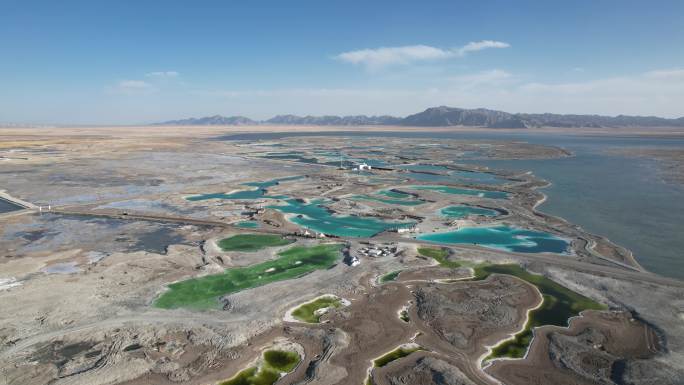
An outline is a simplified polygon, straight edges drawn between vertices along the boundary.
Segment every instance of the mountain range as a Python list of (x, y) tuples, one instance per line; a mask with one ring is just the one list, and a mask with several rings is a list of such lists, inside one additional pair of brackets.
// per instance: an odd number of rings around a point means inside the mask
[(260, 123), (243, 116), (234, 116), (226, 117), (219, 115), (215, 115), (213, 116), (198, 118), (192, 118), (175, 120), (159, 123), (156, 125), (183, 125), (181, 126), (192, 125), (256, 125)]
[(672, 119), (650, 116), (633, 116), (621, 115), (615, 116), (560, 114), (545, 113), (541, 114), (511, 113), (480, 108), (476, 109), (466, 109), (442, 106), (425, 109), (425, 111), (404, 117), (355, 115), (351, 116), (313, 116), (279, 115), (264, 121), (255, 121), (242, 116), (236, 116), (226, 117), (218, 115), (209, 117), (175, 120), (159, 123), (157, 125), (256, 125), (260, 124), (285, 125), (351, 126), (382, 125), (433, 127), (465, 126), (474, 127), (501, 128), (562, 127), (566, 128), (585, 127), (684, 127), (684, 117)]

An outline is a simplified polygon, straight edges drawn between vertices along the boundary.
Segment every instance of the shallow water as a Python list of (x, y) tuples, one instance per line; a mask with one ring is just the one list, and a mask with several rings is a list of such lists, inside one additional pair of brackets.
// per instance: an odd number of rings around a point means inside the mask
[(538, 209), (580, 225), (589, 232), (605, 236), (632, 251), (640, 264), (649, 270), (667, 276), (684, 279), (684, 197), (684, 190), (682, 186), (665, 182), (659, 173), (659, 165), (653, 160), (607, 154), (606, 149), (624, 149), (642, 146), (684, 146), (684, 141), (671, 139), (606, 139), (580, 138), (559, 142), (563, 147), (572, 150), (576, 156), (570, 158), (538, 160), (482, 161), (478, 163), (494, 168), (517, 170), (531, 170), (536, 175), (549, 181), (553, 184), (542, 190), (549, 198)]
[(237, 227), (244, 228), (254, 229), (259, 227), (259, 223), (255, 221), (241, 221), (236, 224)]
[(63, 263), (59, 263), (46, 267), (41, 270), (45, 273), (50, 274), (70, 274), (79, 272), (81, 268), (78, 268), (76, 262), (65, 262)]
[(23, 209), (21, 208), (23, 207), (18, 206), (3, 199), (0, 199), (0, 214)]
[[(257, 189), (239, 191), (227, 194), (225, 193), (220, 193), (204, 194), (186, 197), (187, 200), (192, 201), (199, 201), (213, 199), (240, 200), (245, 199), (243, 200), (258, 199), (264, 197), (270, 197), (266, 195), (268, 191), (267, 188), (277, 185), (282, 182), (304, 178), (301, 176), (292, 176), (294, 177), (279, 178), (261, 182), (250, 182), (241, 184), (244, 186), (255, 187)], [(280, 198), (276, 196), (271, 196), (271, 198)]]
[(513, 252), (530, 253), (548, 252), (555, 253), (566, 253), (570, 243), (564, 240), (547, 233), (516, 228), (505, 226), (497, 226), (495, 227), (465, 227), (455, 231), (418, 235), (418, 239), (432, 242), (448, 244), (474, 244), (485, 247), (499, 249)]
[[(659, 176), (657, 163), (648, 159), (612, 155), (607, 153), (607, 149), (654, 148), (684, 148), (684, 139), (679, 138), (607, 137), (528, 133), (523, 130), (516, 133), (448, 132), (370, 132), (266, 133), (232, 135), (218, 139), (225, 140), (243, 140), (274, 139), (296, 136), (363, 136), (430, 139), (517, 140), (533, 143), (559, 146), (574, 152), (575, 156), (561, 159), (541, 160), (470, 161), (467, 162), (523, 171), (529, 170), (554, 184), (543, 190), (548, 196), (548, 200), (538, 208), (544, 212), (565, 218), (593, 233), (605, 236), (617, 243), (632, 250), (640, 264), (652, 271), (667, 276), (684, 279), (684, 187), (667, 183)], [(479, 156), (478, 151), (454, 157), (460, 162)]]
[(386, 230), (413, 226), (415, 222), (395, 222), (385, 221), (370, 217), (365, 217), (349, 215), (337, 215), (322, 205), (323, 202), (318, 200), (308, 203), (295, 199), (287, 199), (286, 205), (278, 206), (266, 206), (288, 214), (295, 214), (288, 219), (294, 223), (317, 232), (338, 236), (351, 237), (369, 237)]

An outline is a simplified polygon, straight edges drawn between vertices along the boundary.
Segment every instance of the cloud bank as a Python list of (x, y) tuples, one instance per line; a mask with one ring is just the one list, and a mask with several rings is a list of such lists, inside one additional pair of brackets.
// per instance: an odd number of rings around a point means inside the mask
[(393, 47), (383, 47), (371, 49), (366, 49), (344, 52), (335, 56), (336, 59), (356, 65), (360, 65), (371, 70), (375, 70), (392, 65), (404, 65), (417, 62), (445, 59), (464, 56), (469, 53), (494, 48), (507, 48), (511, 45), (504, 42), (489, 40), (481, 40), (483, 41), (471, 42), (461, 47), (452, 49), (445, 49), (424, 45), (417, 45)]

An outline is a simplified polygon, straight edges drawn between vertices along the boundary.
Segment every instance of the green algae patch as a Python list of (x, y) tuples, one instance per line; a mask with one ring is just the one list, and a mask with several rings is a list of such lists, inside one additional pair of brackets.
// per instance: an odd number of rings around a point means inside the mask
[(549, 325), (565, 327), (571, 317), (575, 317), (585, 310), (606, 310), (607, 306), (596, 302), (557, 283), (544, 276), (530, 273), (518, 265), (514, 264), (495, 265), (481, 264), (474, 268), (474, 279), (478, 280), (486, 278), (492, 274), (504, 274), (514, 276), (536, 286), (543, 296), (543, 302), (539, 308), (530, 311), (528, 321), (523, 330), (510, 339), (494, 347), (486, 359), (503, 358), (524, 358), (533, 337), (533, 328), (545, 325)]
[(449, 251), (445, 249), (441, 248), (429, 247), (419, 247), (417, 250), (419, 254), (433, 259), (438, 262), (440, 266), (448, 268), (458, 268), (462, 266), (462, 263), (456, 261), (452, 261), (448, 259)]
[(286, 239), (279, 235), (265, 234), (238, 234), (218, 241), (217, 244), (223, 251), (233, 251), (250, 252), (257, 251), (264, 248), (269, 247), (283, 246), (292, 243), (293, 241)]
[(401, 346), (394, 350), (378, 358), (373, 361), (373, 365), (376, 367), (382, 367), (396, 360), (407, 356), (416, 351), (422, 350), (419, 346), (415, 345), (409, 345), (405, 346)]
[(300, 357), (298, 353), (290, 351), (274, 350), (268, 350), (263, 355), (265, 363), (269, 366), (281, 372), (287, 373), (292, 371), (298, 365), (300, 361)]
[(280, 373), (274, 370), (266, 368), (260, 368), (252, 367), (239, 372), (236, 376), (226, 381), (220, 382), (219, 385), (273, 385), (280, 377)]
[(401, 310), (399, 314), (399, 317), (402, 321), (407, 323), (411, 321), (410, 320), (409, 314), (407, 310)]
[(324, 296), (313, 301), (302, 305), (292, 311), (292, 317), (300, 321), (310, 323), (319, 323), (322, 315), (320, 311), (323, 309), (332, 308), (338, 308), (344, 305), (342, 299), (335, 296)]
[(398, 270), (396, 271), (390, 272), (381, 276), (379, 279), (379, 283), (385, 283), (393, 281), (395, 281), (398, 277), (402, 270)]
[(286, 374), (292, 371), (300, 363), (300, 357), (298, 353), (289, 351), (273, 350), (264, 351), (263, 358), (263, 363), (257, 367), (251, 367), (241, 371), (232, 378), (228, 380), (219, 383), (219, 385), (271, 385), (280, 379), (282, 374)]
[(264, 285), (274, 282), (300, 277), (315, 270), (323, 270), (331, 267), (339, 261), (342, 244), (322, 244), (314, 246), (295, 246), (283, 251), (278, 254), (279, 258), (250, 266), (237, 268), (227, 269), (224, 273), (189, 279), (168, 285), (169, 290), (165, 292), (154, 302), (154, 306), (167, 309), (180, 308), (203, 309), (217, 308), (219, 304), (218, 298), (221, 296)]

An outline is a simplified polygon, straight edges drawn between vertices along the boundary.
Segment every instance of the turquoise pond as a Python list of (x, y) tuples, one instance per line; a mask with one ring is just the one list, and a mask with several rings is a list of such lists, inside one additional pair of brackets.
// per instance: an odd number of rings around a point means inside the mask
[(322, 205), (323, 200), (317, 200), (307, 203), (297, 199), (287, 199), (286, 205), (278, 206), (266, 206), (269, 208), (275, 209), (283, 213), (295, 215), (288, 219), (294, 223), (305, 228), (321, 233), (337, 236), (350, 237), (369, 237), (386, 230), (415, 226), (415, 222), (401, 222), (385, 221), (370, 217), (365, 217), (349, 215), (336, 215), (330, 210)]
[(499, 212), (495, 210), (478, 207), (462, 205), (452, 206), (444, 207), (439, 211), (441, 215), (451, 219), (462, 218), (466, 217), (470, 215), (476, 215), (492, 217), (499, 215)]
[(436, 185), (416, 185), (407, 187), (416, 190), (427, 190), (436, 191), (449, 194), (477, 196), (486, 198), (501, 199), (508, 197), (508, 193), (500, 191), (493, 191), (473, 189), (458, 188), (446, 186)]
[(237, 223), (236, 222), (236, 227), (253, 229), (259, 227), (259, 223), (255, 221), (242, 221)]
[(438, 243), (449, 244), (476, 244), (480, 246), (509, 251), (513, 252), (528, 253), (550, 252), (553, 253), (567, 253), (569, 243), (565, 240), (544, 232), (528, 230), (505, 226), (498, 226), (494, 227), (467, 227), (454, 231), (419, 235), (417, 239)]
[(282, 182), (295, 180), (303, 178), (303, 176), (293, 176), (291, 177), (279, 178), (261, 182), (253, 182), (243, 183), (242, 186), (255, 187), (257, 189), (239, 191), (227, 194), (225, 193), (220, 193), (204, 194), (187, 197), (184, 199), (191, 201), (198, 201), (214, 199), (239, 200), (257, 199), (266, 197), (267, 198), (279, 199), (283, 197), (279, 196), (267, 196), (267, 188), (277, 185)]

